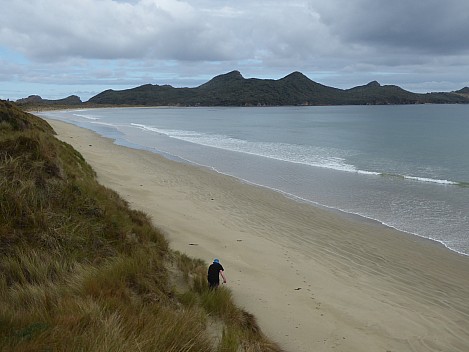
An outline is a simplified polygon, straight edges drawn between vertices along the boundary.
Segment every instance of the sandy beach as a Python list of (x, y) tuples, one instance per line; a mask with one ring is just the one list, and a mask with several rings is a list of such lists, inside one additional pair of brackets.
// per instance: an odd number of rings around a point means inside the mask
[(273, 191), (247, 184), (207, 169), (171, 161), (152, 153), (119, 146), (93, 132), (55, 120), (48, 120), (58, 134), (58, 138), (70, 144), (81, 153), (97, 173), (100, 183), (115, 190), (136, 209), (142, 210), (151, 216), (156, 226), (164, 231), (172, 248), (209, 262), (217, 256), (225, 268), (229, 287), (233, 292), (236, 303), (255, 315), (263, 331), (287, 351), (401, 352), (410, 351), (469, 351), (469, 258), (450, 251), (437, 243), (406, 234), (370, 221), (297, 202)]

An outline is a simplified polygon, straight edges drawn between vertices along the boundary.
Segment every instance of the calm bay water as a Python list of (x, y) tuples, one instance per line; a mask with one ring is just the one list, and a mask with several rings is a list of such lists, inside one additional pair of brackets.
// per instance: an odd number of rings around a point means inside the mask
[(118, 144), (149, 150), (173, 159), (202, 165), (249, 182), (283, 192), (300, 200), (314, 203), (370, 218), (404, 231), (441, 242), (452, 250), (469, 256), (469, 105), (412, 105), (405, 106), (280, 107), (264, 108), (143, 108), (97, 109), (42, 113), (42, 116), (68, 122), (93, 130), (104, 136), (114, 138)]

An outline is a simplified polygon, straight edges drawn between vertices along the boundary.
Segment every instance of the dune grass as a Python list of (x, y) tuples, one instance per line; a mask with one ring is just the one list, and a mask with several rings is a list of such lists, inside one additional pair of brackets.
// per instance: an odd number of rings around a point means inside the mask
[[(23, 112), (10, 103), (0, 101), (0, 350), (5, 351), (280, 351), (279, 347), (264, 336), (257, 325), (253, 316), (235, 306), (228, 289), (209, 290), (206, 281), (206, 263), (170, 250), (162, 233), (154, 227), (146, 214), (130, 209), (126, 201), (113, 191), (98, 184), (93, 171), (80, 154), (70, 146), (56, 139), (50, 126), (43, 120)], [(185, 283), (185, 287), (175, 287), (174, 276), (180, 276)], [(218, 321), (219, 331), (214, 338), (212, 321)], [(176, 273), (167, 269), (172, 265), (178, 269)]]

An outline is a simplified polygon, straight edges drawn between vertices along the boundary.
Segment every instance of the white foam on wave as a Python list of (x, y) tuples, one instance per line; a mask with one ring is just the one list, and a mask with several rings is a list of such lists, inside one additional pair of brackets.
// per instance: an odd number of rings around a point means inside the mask
[[(208, 168), (217, 173), (233, 177), (237, 179), (241, 182), (268, 189), (279, 193), (286, 197), (302, 203), (305, 203), (345, 214), (356, 216), (365, 220), (376, 222), (386, 227), (392, 228), (399, 231), (428, 240), (436, 242), (442, 245), (449, 250), (465, 256), (469, 256), (469, 253), (455, 249), (454, 247), (442, 240), (422, 235), (416, 232), (403, 229), (399, 226), (380, 220), (368, 214), (357, 211), (345, 210), (339, 207), (326, 205), (316, 201), (270, 186), (248, 180), (232, 173), (224, 172), (212, 166), (192, 161), (181, 157), (176, 157), (190, 164), (196, 165)], [(375, 174), (380, 174), (376, 173), (372, 173)]]
[(98, 120), (101, 118), (92, 115), (76, 114), (77, 113), (73, 114), (75, 116), (84, 118), (90, 120)]
[(434, 183), (445, 185), (458, 185), (458, 182), (451, 181), (445, 180), (436, 179), (420, 177), (410, 176), (404, 176), (406, 175), (402, 176), (406, 179), (417, 181), (421, 182)]
[(259, 156), (282, 161), (324, 168), (356, 173), (358, 170), (352, 165), (345, 163), (345, 159), (335, 155), (339, 153), (331, 149), (300, 145), (296, 145), (284, 143), (264, 142), (252, 142), (231, 137), (225, 135), (198, 133), (200, 132), (181, 130), (167, 130), (141, 124), (131, 123), (132, 126), (145, 130), (158, 133), (169, 137), (205, 146), (236, 152)]
[(101, 125), (113, 127), (113, 128), (118, 129), (119, 126), (115, 124), (111, 123), (104, 122), (100, 121), (91, 121), (90, 124), (93, 125)]
[(369, 171), (361, 170), (357, 170), (356, 172), (360, 174), (367, 175), (378, 176), (382, 175), (382, 173)]
[(425, 177), (420, 177), (414, 176), (404, 175), (389, 173), (379, 173), (380, 176), (399, 178), (406, 180), (419, 182), (428, 183), (432, 183), (442, 185), (463, 185), (459, 182), (452, 181), (441, 179), (436, 179)]
[(357, 168), (353, 165), (347, 163), (345, 159), (345, 152), (337, 149), (316, 147), (312, 146), (270, 142), (252, 142), (224, 135), (200, 133), (201, 132), (183, 130), (163, 129), (136, 123), (131, 123), (132, 126), (145, 130), (161, 134), (173, 138), (200, 145), (231, 151), (254, 155), (287, 162), (306, 165), (371, 176), (384, 176), (401, 178), (413, 181), (438, 184), (443, 185), (458, 185), (459, 182), (421, 177), (386, 173), (363, 170)]

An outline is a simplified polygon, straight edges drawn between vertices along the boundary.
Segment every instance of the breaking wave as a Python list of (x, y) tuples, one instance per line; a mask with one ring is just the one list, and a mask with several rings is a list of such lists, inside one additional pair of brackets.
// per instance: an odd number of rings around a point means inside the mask
[(142, 124), (131, 123), (131, 126), (144, 130), (160, 134), (169, 137), (200, 145), (236, 152), (244, 153), (282, 161), (341, 171), (373, 176), (393, 177), (416, 182), (433, 183), (443, 185), (459, 185), (464, 186), (464, 183), (431, 178), (371, 171), (359, 169), (355, 166), (346, 162), (347, 153), (339, 149), (290, 144), (286, 143), (264, 142), (253, 142), (218, 134), (210, 134), (193, 131), (182, 130), (162, 129)]

